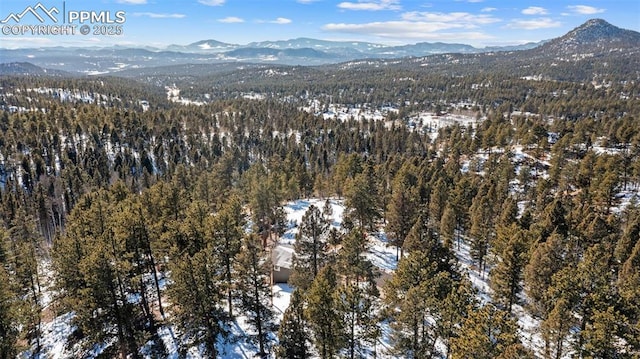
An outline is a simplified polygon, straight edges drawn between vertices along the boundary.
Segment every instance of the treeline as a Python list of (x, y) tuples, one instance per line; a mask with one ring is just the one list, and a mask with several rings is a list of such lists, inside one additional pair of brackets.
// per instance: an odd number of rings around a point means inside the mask
[[(176, 80), (170, 76), (159, 81), (168, 84), (176, 83), (181, 89), (181, 97), (208, 102), (205, 93), (211, 98), (234, 98), (253, 92), (262, 94), (278, 99), (297, 101), (301, 98), (319, 100), (324, 104), (334, 103), (347, 105), (368, 104), (378, 107), (391, 104), (401, 108), (400, 118), (416, 111), (433, 110), (439, 105), (444, 111), (452, 104), (463, 102), (481, 107), (484, 112), (504, 103), (513, 110), (571, 120), (578, 120), (589, 116), (595, 118), (608, 117), (612, 119), (630, 113), (638, 113), (638, 100), (639, 90), (637, 84), (632, 81), (607, 82), (603, 77), (600, 83), (561, 82), (544, 79), (537, 81), (523, 79), (518, 75), (494, 71), (490, 73), (476, 72), (465, 68), (463, 73), (450, 74), (446, 72), (408, 68), (384, 67), (380, 69), (369, 67), (362, 68), (345, 66), (345, 68), (322, 68), (288, 67), (271, 69), (251, 68), (208, 76), (194, 77), (184, 80)], [(538, 73), (526, 73), (532, 76)], [(274, 75), (268, 71), (276, 71)]]
[[(2, 357), (15, 356), (21, 344), (33, 343), (38, 351), (44, 312), (73, 313), (78, 354), (96, 344), (114, 342), (110, 354), (136, 356), (150, 339), (158, 345), (147, 349), (159, 356), (166, 352), (158, 338), (158, 327), (175, 324), (182, 350), (202, 344), (211, 356), (217, 356), (219, 339), (229, 332), (229, 321), (241, 312), (249, 315), (258, 352), (293, 358), (311, 355), (360, 357), (370, 355), (380, 341), (382, 324), (391, 327), (390, 353), (410, 357), (524, 357), (534, 355), (518, 334), (517, 311), (522, 308), (539, 320), (544, 356), (558, 358), (570, 350), (582, 357), (631, 357), (638, 354), (640, 331), (640, 218), (636, 203), (621, 205), (620, 192), (640, 184), (640, 137), (637, 111), (619, 115), (603, 101), (603, 116), (564, 121), (511, 115), (512, 107), (485, 99), (487, 120), (475, 127), (443, 128), (436, 143), (398, 122), (321, 120), (281, 101), (220, 100), (205, 106), (173, 106), (141, 112), (119, 107), (60, 103), (32, 94), (48, 111), (2, 114), (0, 193), (3, 216), (0, 279), (0, 324)], [(343, 232), (329, 232), (324, 209), (312, 208), (304, 217), (297, 240), (292, 283), (297, 287), (278, 332), (275, 328), (268, 284), (268, 242), (284, 229), (282, 202), (313, 195), (344, 197), (347, 208)], [(378, 288), (376, 268), (362, 255), (366, 250), (366, 235), (384, 228), (398, 252), (399, 264), (395, 273)], [(467, 244), (477, 272), (488, 275), (493, 294), (489, 303), (479, 302), (453, 251)], [(43, 296), (42, 277), (53, 275), (58, 294), (52, 303)], [(578, 100), (572, 111), (590, 113), (593, 103)], [(254, 228), (247, 234), (247, 217)], [(594, 145), (607, 147), (600, 155)]]

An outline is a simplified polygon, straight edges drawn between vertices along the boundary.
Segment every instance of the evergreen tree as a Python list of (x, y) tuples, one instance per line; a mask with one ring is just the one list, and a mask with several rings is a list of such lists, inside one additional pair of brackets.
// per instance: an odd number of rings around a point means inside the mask
[(222, 275), (225, 286), (229, 316), (233, 317), (233, 279), (234, 265), (236, 261), (236, 257), (240, 251), (243, 234), (243, 228), (246, 223), (239, 198), (233, 196), (222, 204), (222, 208), (214, 216), (208, 223), (208, 230), (220, 261), (224, 267)]
[[(610, 347), (611, 343), (604, 343), (602, 338), (589, 337), (587, 328), (595, 328), (596, 314), (600, 314), (598, 320), (603, 320), (596, 325), (605, 325), (613, 330), (618, 328), (617, 322), (607, 323), (615, 318), (623, 318), (616, 314), (614, 309), (610, 311), (609, 307), (620, 302), (618, 291), (614, 286), (614, 277), (610, 268), (613, 261), (612, 245), (608, 244), (596, 244), (587, 249), (581, 262), (577, 265), (575, 278), (579, 292), (576, 309), (578, 314), (580, 331), (577, 342), (578, 353), (582, 355), (586, 347), (592, 345), (589, 340), (597, 340), (595, 346), (604, 345), (603, 348)], [(612, 337), (621, 337), (621, 331), (614, 331), (608, 334)]]
[(640, 241), (638, 241), (633, 249), (632, 253), (623, 266), (618, 276), (617, 285), (624, 304), (624, 313), (628, 322), (623, 324), (622, 331), (626, 333), (625, 337), (632, 347), (640, 348)]
[(318, 208), (312, 204), (303, 215), (299, 230), (294, 244), (295, 254), (293, 260), (293, 273), (291, 279), (291, 283), (299, 289), (306, 290), (322, 268), (325, 266), (328, 260), (327, 249), (327, 243), (329, 232), (329, 223)]
[[(622, 350), (622, 346), (617, 335), (620, 331), (620, 325), (627, 322), (626, 319), (611, 306), (604, 310), (596, 309), (592, 316), (592, 323), (587, 325), (581, 334), (585, 343), (583, 353), (584, 357), (593, 358), (616, 358)], [(627, 343), (624, 351), (631, 352)]]
[(494, 301), (511, 314), (513, 304), (517, 303), (518, 295), (522, 289), (523, 271), (526, 264), (526, 255), (528, 251), (527, 234), (514, 223), (507, 227), (499, 227), (497, 231), (496, 246), (496, 250), (500, 250), (497, 263), (490, 273), (490, 285), (494, 293)]
[(0, 358), (13, 358), (17, 356), (18, 323), (18, 317), (17, 299), (11, 287), (10, 277), (5, 268), (3, 257), (0, 267)]
[(362, 228), (370, 231), (374, 231), (375, 223), (381, 216), (378, 201), (377, 187), (374, 170), (371, 165), (367, 165), (363, 172), (358, 174), (351, 180), (347, 183), (345, 193), (345, 205), (347, 208), (345, 215), (350, 218), (355, 223)]
[(134, 327), (134, 321), (138, 315), (135, 311), (134, 305), (128, 298), (123, 285), (122, 277), (118, 270), (108, 249), (102, 249), (94, 247), (79, 264), (81, 273), (86, 283), (86, 287), (81, 290), (84, 298), (76, 298), (76, 320), (84, 334), (88, 336), (89, 342), (103, 342), (110, 339), (110, 333), (104, 330), (107, 326), (115, 326), (119, 357), (124, 358), (128, 356), (139, 357), (138, 350), (140, 341), (138, 329)]
[(476, 293), (470, 281), (466, 278), (461, 278), (460, 282), (452, 281), (449, 291), (443, 299), (435, 302), (437, 306), (437, 313), (434, 314), (436, 329), (438, 337), (444, 342), (446, 349), (447, 356), (450, 356), (451, 350), (451, 341), (458, 336), (458, 329), (464, 320), (468, 315), (467, 309), (472, 308), (476, 300)]
[(484, 271), (486, 266), (486, 262), (485, 258), (488, 253), (490, 245), (495, 235), (494, 230), (495, 217), (496, 212), (493, 208), (496, 195), (494, 185), (488, 185), (489, 188), (481, 189), (474, 199), (470, 209), (471, 224), (470, 233), (471, 240), (470, 247), (471, 256), (476, 262), (478, 266), (478, 272), (484, 276)]
[(285, 311), (278, 332), (278, 337), (279, 343), (276, 349), (276, 354), (277, 358), (288, 359), (305, 359), (310, 356), (309, 349), (309, 344), (311, 340), (307, 328), (307, 320), (305, 314), (303, 296), (301, 290), (297, 289), (292, 294), (289, 307)]
[(254, 233), (245, 237), (243, 249), (238, 256), (237, 266), (237, 271), (240, 275), (238, 286), (241, 293), (241, 301), (240, 308), (247, 317), (248, 321), (255, 333), (250, 336), (251, 341), (258, 344), (258, 351), (257, 355), (262, 358), (268, 357), (272, 344), (272, 335), (276, 328), (274, 321), (274, 314), (271, 308), (270, 302), (271, 296), (271, 290), (269, 277), (270, 273), (270, 264), (258, 238)]
[(572, 323), (573, 323), (573, 313), (571, 312), (570, 303), (564, 298), (559, 298), (555, 303), (552, 310), (549, 312), (548, 316), (544, 321), (541, 326), (545, 343), (545, 355), (556, 359), (560, 359), (563, 355), (565, 349), (564, 345)]
[(340, 273), (344, 276), (347, 283), (358, 282), (366, 282), (373, 278), (377, 275), (372, 264), (364, 255), (368, 247), (368, 239), (363, 231), (359, 229), (353, 229), (343, 237), (342, 247), (338, 254), (337, 263), (340, 269)]
[(456, 225), (456, 216), (455, 211), (453, 207), (450, 203), (446, 203), (444, 211), (440, 222), (439, 231), (440, 235), (446, 248), (452, 249), (455, 235)]
[(533, 252), (524, 270), (525, 285), (525, 289), (528, 296), (532, 301), (532, 308), (533, 313), (544, 317), (552, 309), (546, 294), (547, 290), (552, 284), (552, 280), (553, 274), (559, 271), (563, 266), (563, 251), (562, 239), (557, 233), (553, 233), (546, 242), (538, 243)]
[(347, 283), (340, 286), (337, 293), (338, 301), (338, 310), (343, 319), (344, 327), (344, 347), (345, 356), (351, 359), (368, 357), (371, 355), (364, 349), (373, 344), (374, 348), (377, 340), (381, 334), (377, 319), (375, 312), (378, 294), (375, 282), (372, 280), (361, 284), (357, 282)]
[[(451, 265), (449, 253), (436, 241), (426, 243), (421, 249), (414, 249), (405, 257), (401, 260), (396, 271), (391, 279), (385, 283), (384, 292), (384, 297), (387, 308), (392, 321), (392, 332), (393, 354), (401, 354), (413, 358), (419, 358), (437, 355), (435, 344), (441, 333), (447, 335), (451, 334), (446, 328), (451, 328), (458, 324), (448, 321), (456, 319), (450, 315), (451, 308), (444, 307), (455, 298), (450, 297), (459, 280), (459, 276)], [(435, 324), (431, 322), (430, 318), (441, 316), (442, 320)]]
[(333, 358), (343, 347), (344, 331), (336, 297), (337, 281), (335, 272), (332, 266), (326, 266), (320, 271), (308, 290), (307, 299), (307, 307), (305, 311), (309, 326), (312, 332), (313, 340), (316, 349), (321, 359), (326, 359)]
[(173, 306), (174, 321), (181, 332), (181, 344), (182, 349), (203, 344), (209, 357), (217, 357), (218, 353), (216, 345), (219, 337), (225, 338), (228, 334), (224, 327), (224, 323), (229, 319), (220, 306), (224, 298), (223, 285), (215, 280), (219, 277), (220, 263), (214, 253), (214, 248), (209, 247), (198, 252), (192, 256), (186, 252), (175, 258), (170, 265), (173, 283), (168, 289), (169, 298), (177, 305)]
[(257, 227), (257, 231), (263, 240), (269, 238), (273, 234), (280, 234), (285, 228), (283, 224), (285, 215), (282, 209), (281, 204), (283, 197), (282, 191), (277, 176), (279, 172), (269, 176), (262, 164), (255, 164), (245, 173), (244, 178), (246, 182), (249, 207), (250, 207), (253, 220)]
[(375, 281), (375, 278), (378, 274), (373, 265), (364, 255), (367, 249), (368, 240), (361, 229), (353, 229), (346, 235), (339, 253), (337, 263), (341, 273), (344, 277), (343, 284), (339, 285), (337, 293), (338, 309), (343, 318), (345, 337), (345, 350), (349, 358), (360, 357), (364, 355), (365, 344), (375, 343), (380, 334), (375, 313), (377, 308), (379, 295)]
[(332, 223), (334, 213), (333, 212), (333, 207), (331, 201), (328, 199), (326, 199), (322, 209), (322, 214), (326, 222), (330, 224)]
[[(152, 310), (150, 296), (152, 289), (148, 287), (152, 284), (144, 278), (155, 270), (153, 255), (149, 255), (149, 240), (144, 218), (141, 218), (141, 208), (132, 199), (127, 199), (118, 204), (113, 210), (109, 219), (109, 226), (114, 238), (114, 242), (123, 244), (127, 262), (122, 264), (123, 273), (130, 286), (129, 290), (134, 291), (139, 297), (139, 306), (144, 316), (145, 320), (152, 332), (156, 331), (155, 323), (156, 321)], [(155, 294), (160, 299), (162, 295), (159, 290), (159, 286), (156, 278), (155, 284)], [(159, 301), (159, 309), (162, 311), (161, 301)]]
[(456, 359), (463, 358), (467, 359), (516, 358), (531, 358), (534, 356), (526, 350), (522, 345), (519, 340), (517, 332), (517, 323), (505, 312), (501, 311), (493, 306), (489, 304), (479, 308), (470, 310), (469, 315), (464, 321), (459, 330), (458, 336), (452, 340), (451, 353), (451, 358)]
[(40, 353), (41, 347), (42, 298), (40, 278), (41, 274), (40, 261), (43, 257), (43, 244), (44, 240), (36, 229), (36, 225), (33, 217), (27, 214), (25, 208), (19, 207), (8, 231), (10, 243), (6, 262), (9, 266), (9, 272), (14, 279), (15, 292), (21, 300), (19, 304), (20, 310), (20, 320), (26, 334), (26, 339), (35, 341), (36, 353)]
[(402, 171), (394, 178), (392, 186), (392, 196), (388, 207), (387, 218), (388, 222), (386, 228), (392, 244), (396, 247), (396, 261), (400, 257), (405, 240), (411, 228), (415, 222), (417, 213), (416, 212), (418, 195), (415, 182), (418, 181), (408, 168), (407, 170)]

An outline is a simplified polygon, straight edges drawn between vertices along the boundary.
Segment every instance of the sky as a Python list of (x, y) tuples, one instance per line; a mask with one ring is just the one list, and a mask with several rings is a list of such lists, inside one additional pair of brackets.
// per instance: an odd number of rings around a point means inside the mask
[[(411, 44), (421, 42), (440, 42), (469, 44), (478, 47), (511, 45), (544, 40), (560, 36), (592, 18), (601, 18), (618, 27), (640, 31), (640, 0), (524, 0), (520, 1), (498, 0), (330, 0), (92, 0), (40, 0), (44, 8), (54, 15), (50, 20), (39, 10), (45, 21), (41, 22), (31, 13), (21, 14), (29, 7), (35, 7), (39, 0), (0, 0), (0, 48), (59, 46), (108, 46), (113, 45), (162, 47), (172, 44), (186, 45), (203, 39), (213, 39), (227, 43), (244, 44), (256, 41), (281, 40), (305, 37), (329, 40), (364, 41), (390, 45)], [(23, 25), (41, 25), (62, 26), (63, 22), (67, 26), (75, 26), (75, 32), (54, 35), (32, 34)], [(90, 13), (102, 17), (81, 23), (77, 21), (69, 23), (70, 11)], [(84, 35), (79, 33), (81, 25), (87, 25), (91, 33)], [(11, 14), (23, 16), (17, 21)], [(112, 31), (110, 36), (99, 31)], [(50, 12), (57, 10), (57, 15)]]

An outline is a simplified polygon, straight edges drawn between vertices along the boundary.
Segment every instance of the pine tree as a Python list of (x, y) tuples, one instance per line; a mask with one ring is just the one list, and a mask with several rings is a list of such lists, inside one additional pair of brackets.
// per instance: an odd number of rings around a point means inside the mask
[[(145, 327), (138, 323), (145, 323), (150, 315), (144, 313), (144, 304), (139, 305), (136, 295), (141, 295), (140, 277), (137, 273), (136, 253), (138, 241), (129, 237), (128, 232), (113, 226), (116, 222), (118, 201), (126, 199), (126, 193), (118, 192), (118, 187), (114, 187), (114, 192), (103, 190), (87, 195), (79, 201), (81, 205), (73, 209), (71, 216), (77, 223), (68, 222), (70, 230), (58, 240), (60, 248), (56, 249), (54, 264), (60, 279), (60, 283), (66, 294), (64, 302), (68, 309), (76, 311), (74, 322), (88, 339), (86, 344), (116, 339), (118, 353), (122, 357), (139, 357), (138, 349)], [(128, 211), (128, 207), (121, 207), (118, 216), (136, 218), (135, 214)], [(72, 265), (64, 261), (78, 256), (77, 269)], [(71, 249), (71, 253), (64, 253), (60, 249)], [(114, 328), (116, 332), (104, 330), (109, 327)], [(78, 274), (78, 278), (70, 277)]]
[(627, 332), (625, 337), (631, 346), (640, 347), (640, 241), (638, 241), (634, 247), (631, 254), (622, 267), (617, 280), (617, 286), (623, 299), (624, 307), (624, 314), (627, 318), (628, 323), (623, 326), (623, 330)]
[(203, 344), (209, 357), (217, 357), (218, 353), (216, 345), (219, 337), (223, 338), (229, 336), (223, 325), (228, 319), (227, 315), (220, 309), (220, 304), (224, 299), (223, 285), (217, 281), (220, 265), (215, 254), (215, 249), (210, 246), (192, 256), (186, 251), (171, 262), (172, 283), (168, 290), (169, 297), (175, 304), (173, 308), (174, 320), (180, 330), (182, 349)]
[(451, 359), (463, 359), (520, 358), (532, 358), (533, 356), (522, 345), (519, 340), (517, 332), (517, 324), (514, 319), (510, 318), (508, 313), (501, 311), (489, 304), (480, 308), (474, 309), (469, 311), (469, 315), (464, 321), (456, 338), (452, 339), (451, 354)]
[(328, 199), (326, 199), (322, 209), (322, 214), (326, 222), (330, 224), (332, 223), (334, 213), (333, 212), (333, 207), (331, 201)]
[(327, 253), (327, 243), (329, 231), (329, 223), (318, 208), (312, 204), (303, 215), (299, 230), (294, 245), (295, 253), (293, 261), (293, 273), (291, 279), (291, 283), (299, 289), (306, 290), (322, 268), (325, 266), (328, 260)]
[(247, 317), (248, 322), (256, 333), (249, 336), (252, 342), (258, 344), (259, 351), (257, 355), (262, 358), (268, 357), (272, 344), (271, 342), (272, 332), (276, 330), (274, 322), (274, 314), (270, 304), (271, 294), (271, 290), (269, 277), (270, 273), (270, 264), (260, 242), (259, 238), (254, 234), (250, 234), (245, 238), (243, 249), (239, 254), (236, 267), (236, 271), (239, 275), (238, 288), (241, 293), (241, 301), (240, 308)]
[[(444, 303), (459, 280), (459, 276), (451, 265), (449, 253), (435, 240), (431, 245), (427, 244), (421, 249), (411, 250), (406, 257), (402, 258), (395, 273), (391, 279), (385, 283), (384, 292), (384, 298), (387, 309), (392, 321), (392, 332), (393, 354), (404, 355), (413, 358), (419, 358), (437, 355), (435, 344), (440, 334), (446, 332), (446, 327), (450, 328), (457, 324), (445, 321), (433, 325), (430, 320), (441, 312), (445, 315)], [(446, 321), (451, 319), (451, 315), (446, 315)]]
[(222, 275), (225, 286), (229, 316), (233, 317), (233, 279), (234, 265), (236, 261), (236, 257), (240, 251), (241, 244), (245, 222), (244, 216), (239, 198), (232, 196), (229, 200), (224, 203), (221, 208), (208, 223), (207, 230), (216, 249), (217, 255), (223, 266), (223, 271)]
[(333, 182), (335, 185), (334, 191), (340, 198), (345, 191), (345, 185), (357, 175), (362, 172), (362, 159), (355, 153), (347, 154), (343, 153), (339, 153), (334, 169), (333, 178)]
[(563, 251), (562, 239), (556, 232), (550, 236), (546, 242), (538, 243), (533, 252), (529, 261), (524, 270), (525, 285), (525, 289), (528, 296), (532, 301), (532, 308), (533, 313), (544, 317), (551, 309), (546, 293), (549, 288), (552, 284), (552, 276), (563, 267)]
[(338, 300), (338, 310), (343, 319), (344, 326), (345, 356), (351, 359), (368, 357), (368, 353), (364, 352), (366, 347), (375, 344), (381, 333), (378, 324), (377, 318), (374, 313), (378, 295), (375, 282), (373, 280), (361, 284), (357, 282), (345, 283), (339, 287), (337, 296)]
[(610, 305), (606, 310), (595, 310), (592, 316), (592, 323), (586, 326), (585, 330), (581, 334), (584, 339), (584, 347), (583, 356), (590, 358), (615, 358), (620, 352), (621, 343), (619, 341), (618, 333), (620, 333), (620, 325), (628, 321)]
[[(600, 319), (604, 321), (618, 316), (612, 312), (607, 314), (611, 305), (620, 301), (617, 288), (614, 287), (614, 278), (613, 273), (610, 268), (613, 261), (612, 245), (608, 244), (595, 244), (587, 249), (581, 262), (577, 265), (575, 278), (577, 281), (577, 286), (579, 291), (577, 296), (577, 316), (579, 319), (579, 326), (581, 330), (577, 337), (577, 344), (578, 352), (581, 356), (589, 342), (590, 338), (585, 336), (589, 333), (586, 329), (595, 325), (595, 314), (600, 312)], [(617, 326), (617, 323), (607, 324), (612, 329)], [(609, 335), (616, 336), (620, 336), (620, 332), (614, 332)], [(603, 321), (600, 325), (605, 325)]]
[(377, 194), (377, 186), (375, 176), (372, 165), (368, 165), (363, 172), (356, 175), (355, 178), (347, 183), (345, 193), (345, 205), (347, 208), (345, 215), (351, 219), (355, 223), (362, 228), (373, 232), (376, 221), (381, 218)]
[(450, 203), (446, 203), (444, 211), (440, 223), (439, 232), (445, 246), (450, 249), (453, 248), (456, 226), (456, 216), (455, 211), (453, 207)]
[(443, 178), (439, 177), (435, 182), (432, 187), (429, 200), (429, 211), (430, 227), (437, 230), (440, 224), (448, 197), (448, 187)]
[[(149, 241), (144, 218), (141, 218), (141, 210), (137, 203), (132, 200), (125, 200), (117, 205), (113, 210), (109, 220), (109, 226), (116, 243), (123, 243), (123, 250), (126, 254), (127, 263), (123, 263), (123, 268), (127, 282), (130, 283), (130, 290), (134, 291), (139, 296), (140, 300), (139, 304), (143, 314), (144, 314), (145, 320), (152, 332), (156, 331), (155, 323), (156, 319), (152, 311), (150, 297), (151, 289), (148, 282), (144, 278), (150, 273), (155, 273), (153, 257), (148, 255), (148, 241)], [(155, 295), (161, 298), (161, 294), (156, 279), (156, 290)], [(161, 311), (161, 302), (159, 302)]]
[(119, 355), (123, 358), (129, 355), (138, 358), (138, 342), (137, 333), (132, 322), (138, 316), (134, 314), (134, 305), (128, 299), (123, 285), (122, 278), (113, 260), (109, 249), (105, 248), (94, 247), (79, 264), (81, 273), (86, 283), (86, 287), (79, 292), (84, 295), (84, 299), (76, 299), (80, 305), (76, 305), (76, 322), (92, 342), (102, 342), (109, 339), (109, 335), (103, 330), (107, 326), (115, 326)]
[(344, 336), (343, 327), (336, 298), (337, 281), (335, 272), (332, 266), (326, 266), (318, 273), (307, 293), (307, 307), (305, 311), (309, 326), (313, 334), (313, 341), (317, 351), (322, 359), (326, 359), (333, 358), (344, 346), (343, 340)]
[(471, 308), (475, 305), (476, 295), (475, 291), (471, 283), (468, 279), (463, 277), (458, 281), (452, 281), (449, 291), (443, 299), (436, 301), (437, 311), (434, 315), (436, 322), (436, 331), (439, 338), (445, 344), (447, 356), (449, 356), (451, 351), (451, 340), (457, 337), (457, 330), (468, 315), (467, 309)]
[[(6, 259), (2, 258), (2, 265), (0, 265), (0, 358), (13, 358), (17, 356), (18, 323), (17, 313), (18, 308), (16, 306), (17, 298), (11, 287), (10, 277), (6, 270), (4, 264)], [(0, 228), (0, 235), (2, 230)]]
[(545, 342), (545, 351), (547, 356), (550, 356), (556, 359), (560, 359), (564, 353), (564, 345), (572, 323), (573, 323), (573, 313), (572, 315), (569, 302), (564, 298), (559, 298), (542, 324), (541, 328)]
[(282, 209), (281, 204), (283, 197), (282, 191), (277, 178), (278, 173), (269, 175), (262, 164), (255, 164), (245, 173), (244, 178), (246, 182), (248, 199), (249, 205), (254, 223), (257, 227), (257, 231), (263, 239), (269, 238), (272, 234), (279, 233), (285, 229), (283, 223), (285, 215)]
[(288, 359), (305, 359), (310, 356), (309, 349), (309, 344), (311, 340), (307, 328), (307, 320), (305, 314), (303, 296), (301, 290), (297, 289), (292, 294), (289, 307), (285, 310), (278, 333), (278, 337), (279, 343), (276, 349), (276, 354), (277, 358)]
[(488, 253), (489, 248), (495, 234), (494, 231), (495, 216), (496, 212), (493, 208), (496, 195), (495, 190), (495, 186), (491, 185), (489, 188), (481, 189), (473, 200), (470, 210), (471, 222), (470, 234), (471, 240), (471, 246), (470, 250), (472, 258), (475, 260), (478, 266), (478, 272), (484, 276), (484, 271), (486, 266), (486, 262), (485, 258)]
[(338, 287), (337, 301), (340, 314), (343, 318), (345, 333), (345, 350), (349, 358), (355, 358), (357, 353), (362, 353), (366, 343), (374, 343), (380, 334), (375, 313), (379, 295), (375, 281), (375, 278), (378, 274), (374, 266), (364, 255), (367, 249), (368, 240), (361, 229), (353, 229), (346, 235), (339, 253), (337, 263), (344, 280)]
[(385, 230), (387, 231), (393, 245), (396, 246), (396, 261), (400, 257), (405, 240), (416, 219), (417, 214), (416, 211), (418, 195), (416, 185), (417, 178), (407, 169), (397, 174), (393, 181), (392, 188), (392, 196), (387, 209), (387, 218), (388, 222)]
[(503, 308), (510, 313), (513, 305), (517, 303), (518, 294), (522, 291), (523, 270), (526, 263), (526, 255), (528, 251), (528, 246), (526, 233), (515, 224), (512, 223), (509, 227), (498, 227), (495, 249), (499, 251), (497, 263), (490, 273), (490, 285), (494, 292), (494, 300)]
[(41, 271), (39, 263), (42, 256), (44, 240), (36, 229), (35, 221), (26, 211), (25, 207), (19, 207), (9, 229), (10, 245), (9, 255), (11, 259), (7, 261), (10, 267), (10, 272), (15, 279), (16, 293), (21, 299), (21, 314), (20, 319), (26, 330), (27, 339), (35, 341), (36, 353), (40, 352), (41, 348), (42, 300), (40, 277)]
[(372, 278), (376, 275), (373, 264), (363, 256), (367, 250), (368, 244), (368, 239), (363, 231), (359, 229), (353, 229), (343, 237), (342, 247), (338, 254), (337, 263), (340, 269), (340, 273), (344, 276), (347, 283), (358, 282), (365, 282)]

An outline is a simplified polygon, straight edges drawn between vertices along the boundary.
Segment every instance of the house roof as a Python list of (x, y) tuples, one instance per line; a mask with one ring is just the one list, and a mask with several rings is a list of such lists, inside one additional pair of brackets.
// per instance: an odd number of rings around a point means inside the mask
[(291, 269), (293, 265), (293, 258), (294, 250), (292, 246), (283, 244), (279, 244), (273, 248), (271, 256), (272, 261), (273, 265), (282, 268), (286, 268)]

